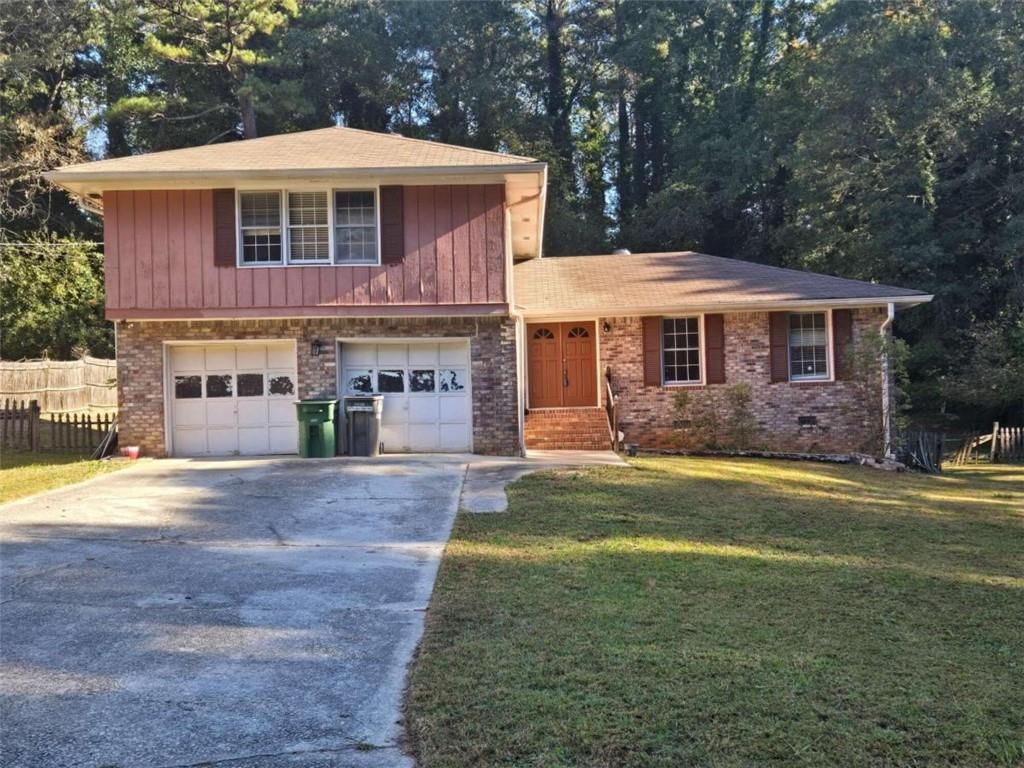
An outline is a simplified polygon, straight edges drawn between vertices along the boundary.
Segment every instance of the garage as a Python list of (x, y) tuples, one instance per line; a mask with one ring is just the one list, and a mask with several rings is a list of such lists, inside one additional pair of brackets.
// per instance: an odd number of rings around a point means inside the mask
[(384, 398), (382, 421), (382, 439), (384, 452), (464, 452), (472, 449), (470, 359), (468, 339), (457, 340), (381, 342), (348, 341), (341, 343), (341, 392), (345, 394), (382, 394)]
[(245, 342), (202, 345), (169, 345), (168, 350), (171, 451), (176, 456), (201, 456), (288, 454), (297, 453), (297, 431), (294, 402), (297, 398), (296, 349), (293, 341), (277, 342)]

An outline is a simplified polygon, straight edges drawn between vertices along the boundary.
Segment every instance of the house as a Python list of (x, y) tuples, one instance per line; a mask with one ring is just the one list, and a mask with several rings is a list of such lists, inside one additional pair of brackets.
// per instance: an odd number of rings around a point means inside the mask
[(57, 169), (46, 176), (103, 214), (107, 315), (116, 325), (121, 437), (150, 455), (274, 454), (296, 452), (295, 400), (371, 392), (384, 394), (383, 441), (386, 451), (467, 451), (516, 455), (526, 447), (608, 448), (611, 397), (624, 440), (646, 447), (671, 445), (678, 426), (673, 396), (687, 390), (699, 404), (736, 383), (747, 382), (759, 434), (775, 447), (838, 451), (855, 445), (884, 403), (862, 402), (864, 389), (850, 382), (845, 350), (866, 335), (885, 333), (895, 310), (931, 300), (921, 292), (685, 252), (543, 258), (546, 165), (533, 159), (339, 127), (99, 161)]

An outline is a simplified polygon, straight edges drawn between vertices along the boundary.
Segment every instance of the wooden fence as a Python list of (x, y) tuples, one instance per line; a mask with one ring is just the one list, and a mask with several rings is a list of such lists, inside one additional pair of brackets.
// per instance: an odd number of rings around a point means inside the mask
[(986, 458), (992, 462), (1005, 462), (1024, 461), (1024, 427), (1002, 427), (997, 421), (991, 432), (966, 436), (951, 460), (953, 464), (975, 463)]
[(899, 435), (896, 441), (896, 455), (898, 459), (909, 467), (932, 473), (941, 472), (944, 441), (944, 437), (941, 433), (910, 429)]
[(36, 400), (44, 413), (65, 413), (85, 411), (114, 412), (117, 407), (117, 394), (116, 387), (117, 367), (116, 360), (86, 357), (73, 361), (0, 361), (0, 398), (9, 398), (13, 400)]
[(0, 414), (0, 444), (5, 448), (32, 451), (55, 451), (69, 453), (92, 454), (104, 441), (108, 433), (116, 429), (116, 415), (109, 413), (56, 414), (48, 418), (43, 416), (37, 400), (16, 402), (5, 398)]

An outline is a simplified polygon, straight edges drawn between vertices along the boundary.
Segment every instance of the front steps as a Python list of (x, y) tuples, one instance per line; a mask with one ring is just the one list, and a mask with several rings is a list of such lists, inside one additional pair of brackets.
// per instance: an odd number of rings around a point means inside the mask
[(589, 408), (559, 408), (535, 410), (529, 410), (526, 415), (525, 426), (525, 444), (528, 449), (545, 450), (564, 450), (603, 451), (610, 450), (612, 446), (607, 417), (604, 409), (597, 407)]

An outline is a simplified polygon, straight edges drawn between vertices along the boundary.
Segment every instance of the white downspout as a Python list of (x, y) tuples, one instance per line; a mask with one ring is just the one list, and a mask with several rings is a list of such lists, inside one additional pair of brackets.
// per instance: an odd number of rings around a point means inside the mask
[(895, 305), (890, 302), (887, 306), (887, 316), (879, 328), (883, 341), (882, 374), (882, 412), (883, 424), (884, 456), (888, 458), (894, 457), (892, 441), (892, 388), (890, 364), (890, 356), (885, 343), (890, 332), (895, 314)]
[(517, 404), (518, 444), (520, 456), (525, 456), (525, 381), (524, 374), (525, 326), (522, 316), (516, 312), (514, 298), (514, 275), (512, 249), (511, 222), (511, 206), (506, 203), (504, 211), (505, 239), (505, 249), (506, 299), (509, 309), (509, 314), (515, 323), (516, 390)]

